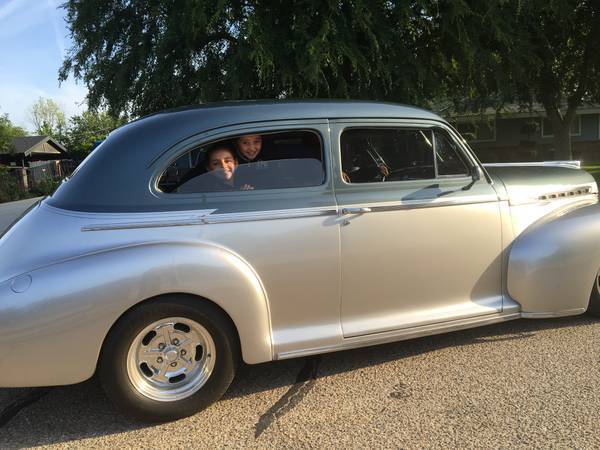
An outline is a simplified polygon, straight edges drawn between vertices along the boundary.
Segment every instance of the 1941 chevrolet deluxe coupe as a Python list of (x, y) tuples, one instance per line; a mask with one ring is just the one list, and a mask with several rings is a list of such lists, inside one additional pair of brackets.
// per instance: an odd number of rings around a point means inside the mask
[(232, 381), (239, 359), (251, 364), (394, 341), (521, 318), (547, 318), (599, 311), (598, 274), (600, 267), (600, 209), (595, 179), (571, 163), (482, 166), (450, 124), (428, 111), (400, 105), (366, 102), (312, 101), (223, 103), (158, 113), (123, 126), (111, 134), (54, 193), (27, 212), (0, 238), (0, 387), (58, 385), (81, 382), (97, 372), (109, 397), (128, 413), (147, 420), (168, 420), (190, 415), (218, 399)]

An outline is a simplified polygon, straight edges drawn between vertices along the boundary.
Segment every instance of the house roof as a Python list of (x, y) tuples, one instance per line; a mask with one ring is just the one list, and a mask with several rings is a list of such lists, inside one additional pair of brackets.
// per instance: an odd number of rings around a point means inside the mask
[(66, 153), (67, 149), (57, 141), (49, 136), (27, 136), (21, 137), (13, 138), (14, 150), (14, 154), (22, 154), (25, 156), (29, 156), (32, 154), (59, 154), (61, 155)]
[[(529, 107), (512, 103), (504, 105), (499, 111), (490, 107), (486, 108), (482, 111), (458, 113), (451, 113), (446, 116), (447, 120), (460, 122), (467, 121), (476, 120), (484, 118), (488, 119), (491, 118), (507, 119), (520, 118), (529, 118), (546, 117), (546, 112), (543, 106), (539, 103), (534, 103)], [(580, 105), (576, 111), (576, 115), (591, 114), (596, 114), (600, 113), (600, 104), (590, 104)], [(563, 110), (561, 107), (562, 111), (566, 110), (566, 103)]]

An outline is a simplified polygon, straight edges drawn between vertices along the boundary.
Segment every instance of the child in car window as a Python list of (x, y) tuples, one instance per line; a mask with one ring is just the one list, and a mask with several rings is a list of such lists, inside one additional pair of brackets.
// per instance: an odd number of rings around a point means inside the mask
[(263, 161), (266, 159), (263, 150), (263, 140), (260, 134), (243, 135), (235, 140), (238, 158), (241, 163), (251, 163)]
[(218, 143), (205, 152), (204, 158), (204, 162), (207, 172), (192, 179), (184, 183), (178, 188), (178, 192), (184, 193), (230, 191), (239, 189), (244, 190), (250, 190), (254, 187), (248, 184), (237, 187), (234, 181), (234, 176), (238, 163), (235, 153), (231, 147), (224, 143)]

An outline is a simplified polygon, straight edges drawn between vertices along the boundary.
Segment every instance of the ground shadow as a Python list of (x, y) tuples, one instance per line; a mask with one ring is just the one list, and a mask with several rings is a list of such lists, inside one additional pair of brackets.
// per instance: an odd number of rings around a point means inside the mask
[[(74, 386), (57, 387), (42, 391), (30, 389), (0, 389), (0, 410), (13, 409), (0, 427), (0, 448), (6, 448), (54, 444), (126, 432), (154, 426), (130, 420), (115, 410), (103, 393), (97, 380), (93, 379)], [(521, 320), (405, 341), (323, 355), (328, 364), (311, 375), (317, 378), (377, 365), (446, 348), (529, 338), (541, 330), (595, 325), (598, 321), (587, 316), (547, 320)], [(266, 363), (252, 366), (244, 365), (224, 398), (229, 400), (288, 386), (292, 390), (302, 377), (302, 371), (307, 369), (307, 357), (298, 359)], [(15, 406), (20, 401), (25, 404)]]

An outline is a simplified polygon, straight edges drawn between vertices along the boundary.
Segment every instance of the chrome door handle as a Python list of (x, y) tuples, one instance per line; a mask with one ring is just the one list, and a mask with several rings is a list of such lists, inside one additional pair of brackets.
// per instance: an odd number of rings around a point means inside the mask
[(342, 212), (342, 216), (343, 215), (362, 214), (367, 213), (372, 211), (371, 208), (367, 207), (352, 207), (348, 208), (343, 208), (341, 212)]

